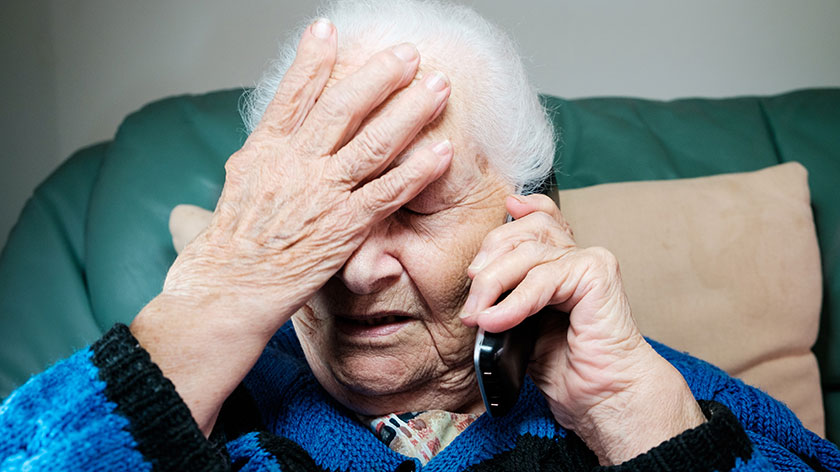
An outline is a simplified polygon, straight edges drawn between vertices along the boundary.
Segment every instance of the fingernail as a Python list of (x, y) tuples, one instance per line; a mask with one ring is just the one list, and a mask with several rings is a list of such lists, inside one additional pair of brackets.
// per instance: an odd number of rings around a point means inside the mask
[(473, 314), (469, 312), (465, 311), (462, 311), (459, 315), (459, 317), (462, 321), (466, 321), (470, 320), (473, 316)]
[(418, 52), (416, 48), (413, 44), (409, 43), (403, 43), (393, 48), (392, 53), (401, 59), (406, 62), (411, 62), (415, 60), (418, 56)]
[(424, 77), (425, 86), (430, 90), (434, 92), (439, 92), (445, 89), (447, 84), (447, 80), (445, 75), (440, 72), (436, 71)]
[(446, 156), (452, 152), (452, 145), (449, 139), (446, 139), (433, 147), (433, 151), (437, 154), (442, 157)]
[(315, 21), (311, 27), (312, 34), (317, 37), (323, 39), (329, 38), (331, 34), (332, 30), (332, 26), (331, 21), (325, 18), (321, 18)]
[(475, 257), (472, 263), (470, 264), (469, 269), (474, 271), (478, 271), (482, 269), (486, 261), (486, 254), (480, 251)]
[(526, 199), (522, 196), (518, 195), (512, 195), (513, 200), (514, 199), (521, 204), (525, 204), (527, 203)]

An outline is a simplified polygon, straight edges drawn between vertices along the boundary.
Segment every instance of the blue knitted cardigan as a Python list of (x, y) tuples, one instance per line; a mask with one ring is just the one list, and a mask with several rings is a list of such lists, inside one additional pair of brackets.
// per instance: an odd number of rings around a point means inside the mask
[(8, 397), (0, 407), (0, 471), (78, 470), (83, 471), (211, 470), (276, 471), (380, 471), (611, 470), (740, 470), (840, 470), (840, 450), (803, 427), (794, 414), (778, 401), (701, 361), (653, 342), (654, 348), (683, 374), (709, 421), (688, 431), (621, 465), (603, 468), (579, 438), (556, 423), (536, 387), (529, 381), (513, 411), (503, 418), (480, 417), (426, 465), (392, 451), (322, 390), (307, 366), (290, 324), (277, 333), (252, 371), (225, 404), (216, 429), (208, 440), (202, 435), (181, 398), (124, 325), (117, 325), (96, 343), (34, 377)]

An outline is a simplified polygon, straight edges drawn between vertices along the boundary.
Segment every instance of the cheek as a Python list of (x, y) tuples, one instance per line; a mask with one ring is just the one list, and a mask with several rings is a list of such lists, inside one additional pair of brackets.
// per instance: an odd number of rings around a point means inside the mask
[[(293, 315), (291, 319), (297, 336), (301, 346), (308, 359), (317, 360), (315, 363), (309, 362), (314, 372), (322, 370), (324, 366), (320, 365), (320, 361), (327, 358), (328, 350), (330, 345), (325, 321), (323, 317), (323, 310), (319, 310), (319, 297), (316, 295), (313, 299)], [(316, 312), (321, 314), (321, 316), (316, 315)]]
[[(453, 212), (453, 216), (429, 222), (421, 231), (416, 232), (410, 244), (403, 245), (402, 264), (429, 310), (431, 318), (427, 324), (427, 328), (434, 339), (439, 351), (460, 352), (466, 345), (468, 350), (472, 350), (472, 342), (464, 342), (465, 338), (473, 338), (475, 329), (464, 326), (458, 315), (469, 291), (470, 280), (467, 274), (467, 268), (480, 246), (487, 231), (480, 226), (466, 226), (460, 216)], [(425, 233), (430, 237), (422, 237)]]
[(293, 315), (292, 319), (295, 330), (298, 336), (309, 340), (313, 339), (323, 332), (323, 327), (324, 319), (316, 315), (317, 305), (319, 304), (317, 295), (305, 305), (297, 312)]
[(445, 321), (453, 317), (457, 317), (457, 313), (465, 300), (470, 282), (466, 269), (478, 247), (469, 236), (459, 237), (458, 233), (452, 231), (453, 226), (446, 221), (428, 223), (426, 228), (416, 232), (409, 244), (405, 244), (402, 249), (401, 262), (405, 270), (429, 308), (436, 321)]

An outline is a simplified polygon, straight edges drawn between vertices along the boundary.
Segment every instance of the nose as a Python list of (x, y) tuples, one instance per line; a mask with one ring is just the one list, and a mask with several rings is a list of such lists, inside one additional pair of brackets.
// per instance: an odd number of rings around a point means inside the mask
[(365, 295), (374, 293), (397, 281), (402, 273), (403, 269), (402, 265), (394, 254), (394, 244), (389, 234), (387, 221), (383, 221), (374, 226), (370, 234), (352, 254), (338, 273), (337, 276), (351, 292), (360, 295)]

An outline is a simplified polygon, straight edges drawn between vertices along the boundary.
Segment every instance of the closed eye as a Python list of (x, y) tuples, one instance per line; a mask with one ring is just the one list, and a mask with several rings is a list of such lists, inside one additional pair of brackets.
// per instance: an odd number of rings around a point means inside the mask
[(402, 206), (399, 211), (408, 216), (426, 216), (430, 214), (431, 213), (426, 213), (414, 210), (411, 209), (406, 206)]

